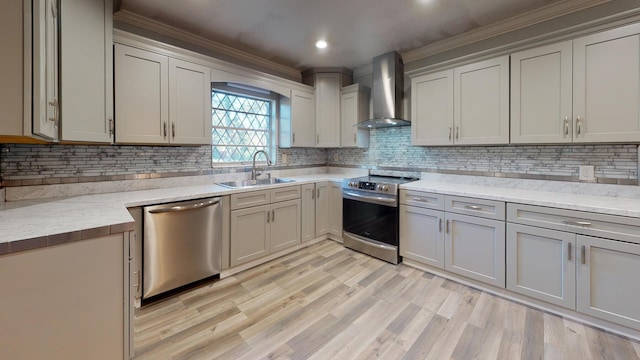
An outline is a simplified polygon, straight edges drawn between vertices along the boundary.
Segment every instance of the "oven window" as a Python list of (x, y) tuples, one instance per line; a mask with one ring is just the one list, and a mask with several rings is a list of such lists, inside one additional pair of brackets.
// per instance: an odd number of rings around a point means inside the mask
[(348, 199), (343, 199), (343, 225), (344, 231), (391, 245), (398, 246), (398, 219), (399, 213), (397, 207), (392, 207)]

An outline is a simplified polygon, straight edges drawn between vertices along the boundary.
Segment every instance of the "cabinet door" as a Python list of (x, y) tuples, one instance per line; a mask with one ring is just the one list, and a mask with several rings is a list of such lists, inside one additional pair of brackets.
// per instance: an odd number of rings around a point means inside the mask
[(306, 184), (302, 185), (301, 204), (301, 241), (303, 242), (311, 240), (315, 238), (315, 190), (315, 184)]
[(168, 143), (168, 58), (162, 55), (115, 43), (115, 84), (116, 140), (120, 143), (155, 143), (159, 144)]
[(314, 147), (316, 143), (315, 106), (315, 99), (314, 94), (293, 89), (291, 97), (291, 111), (292, 147)]
[(638, 303), (640, 296), (640, 283), (637, 278), (640, 273), (640, 245), (586, 236), (578, 235), (577, 240), (579, 259), (577, 267), (577, 310), (581, 312), (635, 329), (640, 331), (640, 307)]
[(276, 203), (271, 205), (271, 249), (272, 253), (301, 243), (301, 227), (300, 223), (301, 205), (301, 199)]
[(67, 141), (113, 142), (113, 59), (112, 22), (113, 5), (111, 0), (62, 0), (60, 6), (60, 97), (61, 139)]
[(361, 129), (357, 127), (357, 123), (365, 120), (368, 116), (369, 101), (368, 88), (362, 86), (358, 84), (353, 85), (342, 88), (341, 102), (340, 106), (341, 110), (341, 128), (340, 132), (341, 140), (341, 147), (357, 147), (364, 148), (369, 147), (369, 129)]
[(505, 287), (505, 222), (457, 214), (446, 213), (445, 262), (445, 270), (499, 287)]
[(502, 144), (509, 144), (509, 56), (504, 56), (497, 58), (454, 68), (454, 142), (461, 145)]
[(230, 247), (231, 256), (230, 265), (234, 266), (268, 255), (271, 249), (270, 240), (270, 225), (271, 209), (268, 204), (244, 209), (231, 211), (231, 223), (230, 232), (231, 236)]
[(567, 308), (575, 309), (575, 270), (576, 266), (575, 253), (575, 241), (576, 235), (572, 233), (508, 223), (506, 237), (506, 262), (507, 276), (506, 283), (509, 290)]
[(334, 183), (329, 183), (329, 204), (328, 208), (329, 218), (329, 232), (333, 235), (342, 238), (342, 210), (343, 212), (342, 203), (342, 190), (341, 185)]
[(573, 57), (574, 85), (573, 90), (574, 142), (636, 142), (640, 140), (640, 24), (635, 24), (584, 37), (574, 40)]
[(320, 183), (316, 183), (316, 201), (315, 205), (316, 213), (316, 226), (315, 233), (316, 237), (323, 235), (328, 234), (330, 230), (329, 217), (329, 184), (326, 182), (322, 182)]
[(33, 2), (33, 80), (33, 99), (32, 130), (34, 134), (50, 139), (58, 139), (59, 110), (58, 93), (58, 5), (56, 0), (39, 0)]
[(445, 254), (444, 243), (444, 212), (405, 205), (400, 205), (400, 255), (406, 258), (439, 268), (444, 269)]
[(169, 118), (171, 130), (170, 142), (176, 144), (200, 144), (207, 145), (211, 144), (211, 92), (210, 69), (196, 64), (169, 58)]
[(412, 145), (448, 145), (453, 143), (453, 120), (454, 116), (453, 107), (454, 85), (454, 74), (452, 69), (412, 78), (411, 83), (411, 121)]
[(567, 41), (550, 45), (511, 54), (511, 143), (566, 143), (572, 141), (572, 41)]
[(316, 112), (316, 147), (320, 147), (324, 148), (340, 146), (340, 103), (341, 75), (336, 73), (320, 73), (315, 75), (315, 90)]

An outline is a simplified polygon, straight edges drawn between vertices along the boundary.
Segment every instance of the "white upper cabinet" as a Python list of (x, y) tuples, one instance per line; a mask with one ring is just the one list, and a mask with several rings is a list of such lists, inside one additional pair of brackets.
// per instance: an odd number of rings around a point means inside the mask
[(171, 129), (170, 142), (182, 144), (211, 144), (211, 92), (210, 69), (206, 67), (180, 60), (169, 58), (169, 118)]
[(453, 135), (456, 144), (465, 145), (496, 144), (509, 144), (509, 56), (500, 57), (466, 65), (454, 69), (454, 124)]
[(109, 143), (113, 141), (113, 59), (112, 20), (113, 6), (111, 0), (60, 0), (60, 99), (61, 141), (84, 141)]
[(511, 55), (511, 143), (563, 143), (572, 142), (573, 135), (572, 108), (572, 41), (564, 42), (518, 52)]
[(211, 130), (210, 70), (203, 66), (171, 58), (164, 55), (120, 44), (115, 44), (115, 55), (116, 139), (118, 143), (165, 144), (200, 144), (207, 145), (211, 143)]
[(291, 99), (291, 125), (292, 147), (314, 147), (316, 143), (316, 126), (315, 121), (316, 117), (315, 108), (315, 97), (313, 92), (304, 91), (293, 89)]
[(412, 78), (411, 112), (412, 116), (412, 145), (474, 145), (509, 144), (509, 56), (504, 56), (442, 71)]
[(116, 43), (115, 48), (115, 81), (116, 123), (116, 142), (121, 143), (167, 143), (168, 139), (168, 58), (162, 55)]
[(453, 69), (452, 69), (424, 75), (417, 77), (411, 79), (411, 105), (412, 123), (411, 128), (413, 145), (449, 145), (453, 143), (453, 98), (454, 94), (453, 87)]
[(574, 77), (573, 90), (574, 142), (636, 142), (640, 140), (640, 23), (619, 28), (579, 38), (573, 41), (573, 71)]
[(365, 148), (369, 147), (369, 129), (361, 129), (357, 127), (358, 122), (366, 120), (369, 114), (369, 95), (370, 91), (368, 87), (358, 84), (354, 84), (342, 88), (341, 103), (340, 102), (341, 114), (341, 127), (340, 131), (341, 141), (341, 147), (354, 147)]
[(315, 78), (316, 121), (316, 147), (325, 148), (336, 147), (340, 147), (340, 117), (341, 113), (340, 109), (341, 93), (342, 84), (341, 83), (341, 74), (337, 73), (316, 73)]

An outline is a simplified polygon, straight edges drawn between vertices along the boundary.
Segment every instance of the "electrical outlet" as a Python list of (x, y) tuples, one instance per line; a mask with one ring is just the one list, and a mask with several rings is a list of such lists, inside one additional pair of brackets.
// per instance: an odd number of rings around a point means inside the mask
[(282, 156), (282, 163), (285, 164), (286, 164), (288, 160), (287, 157), (288, 157), (286, 153), (283, 153)]
[(339, 161), (339, 158), (338, 153), (334, 153), (333, 157), (333, 161), (335, 162)]
[(579, 180), (582, 181), (595, 181), (595, 171), (594, 166), (579, 166)]

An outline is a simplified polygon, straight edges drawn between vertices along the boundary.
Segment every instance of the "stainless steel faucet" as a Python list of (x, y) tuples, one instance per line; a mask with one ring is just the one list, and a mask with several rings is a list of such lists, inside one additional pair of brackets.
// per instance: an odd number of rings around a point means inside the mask
[(262, 150), (259, 150), (254, 153), (253, 157), (253, 161), (251, 175), (251, 179), (249, 180), (256, 180), (256, 175), (257, 177), (256, 170), (256, 157), (259, 153), (263, 153), (265, 156), (267, 162), (267, 166), (273, 165), (266, 151)]

